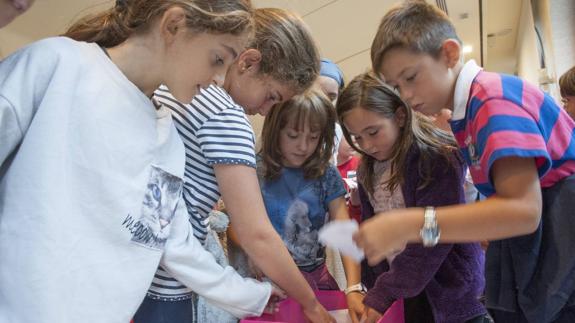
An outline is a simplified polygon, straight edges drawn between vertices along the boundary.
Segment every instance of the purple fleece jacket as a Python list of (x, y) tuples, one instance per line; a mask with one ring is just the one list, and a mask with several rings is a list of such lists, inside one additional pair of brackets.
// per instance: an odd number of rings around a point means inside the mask
[[(463, 244), (439, 244), (431, 249), (418, 244), (409, 244), (403, 252), (394, 258), (390, 268), (385, 261), (376, 266), (362, 269), (362, 280), (370, 288), (364, 300), (365, 304), (381, 313), (385, 312), (396, 299), (415, 297), (425, 290), (436, 323), (460, 323), (485, 313), (486, 310), (479, 300), (485, 286), (484, 271), (484, 254), (478, 242)], [(440, 156), (434, 157), (433, 180), (424, 188), (418, 189), (421, 183), (418, 166), (419, 150), (414, 145), (409, 151), (406, 160), (404, 182), (401, 187), (406, 207), (440, 206), (464, 203), (463, 185), (465, 170), (464, 162), (458, 150), (454, 151), (450, 163)], [(360, 194), (363, 220), (373, 216), (373, 210), (365, 190), (360, 186)]]

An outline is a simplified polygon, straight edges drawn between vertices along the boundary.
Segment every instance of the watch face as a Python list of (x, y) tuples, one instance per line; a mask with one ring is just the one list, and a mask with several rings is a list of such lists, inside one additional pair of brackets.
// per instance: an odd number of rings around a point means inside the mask
[(420, 232), (421, 239), (424, 246), (434, 246), (438, 243), (439, 237), (439, 231), (437, 227), (433, 227), (435, 228), (423, 228)]
[(433, 239), (433, 234), (430, 229), (426, 229), (422, 230), (422, 240), (425, 241), (429, 241)]
[(420, 231), (420, 235), (424, 246), (429, 247), (435, 246), (439, 242), (440, 231), (437, 222), (435, 214), (435, 209), (432, 207), (426, 207), (424, 215), (424, 223), (422, 228)]

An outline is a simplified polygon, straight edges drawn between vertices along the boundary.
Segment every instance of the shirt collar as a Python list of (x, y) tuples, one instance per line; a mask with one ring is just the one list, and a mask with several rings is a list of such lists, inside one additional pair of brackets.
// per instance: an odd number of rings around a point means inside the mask
[(457, 79), (455, 88), (454, 99), (454, 107), (452, 115), (451, 121), (456, 121), (460, 120), (464, 118), (466, 113), (466, 108), (472, 83), (475, 78), (482, 69), (482, 68), (478, 66), (474, 60), (470, 60), (466, 63), (465, 63)]

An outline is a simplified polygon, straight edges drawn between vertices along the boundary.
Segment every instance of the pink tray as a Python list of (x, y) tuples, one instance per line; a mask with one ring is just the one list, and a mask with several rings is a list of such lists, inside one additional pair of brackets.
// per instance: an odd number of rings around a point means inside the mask
[[(279, 304), (279, 311), (274, 314), (264, 314), (259, 317), (252, 317), (241, 320), (240, 323), (304, 323), (305, 321), (303, 313), (299, 304), (292, 299), (288, 298)], [(321, 304), (329, 311), (348, 308), (347, 307), (345, 295), (342, 291), (316, 291), (316, 295)], [(403, 310), (403, 301), (399, 300), (394, 303), (378, 323), (404, 323)]]

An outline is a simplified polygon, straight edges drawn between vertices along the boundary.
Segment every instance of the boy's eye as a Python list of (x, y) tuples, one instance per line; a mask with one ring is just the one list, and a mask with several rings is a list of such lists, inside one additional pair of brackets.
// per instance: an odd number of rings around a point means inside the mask
[(288, 133), (287, 136), (290, 138), (294, 139), (298, 137), (298, 135), (296, 134), (292, 134)]
[(368, 135), (373, 136), (375, 136), (378, 132), (378, 130), (375, 130), (370, 132), (369, 131)]

